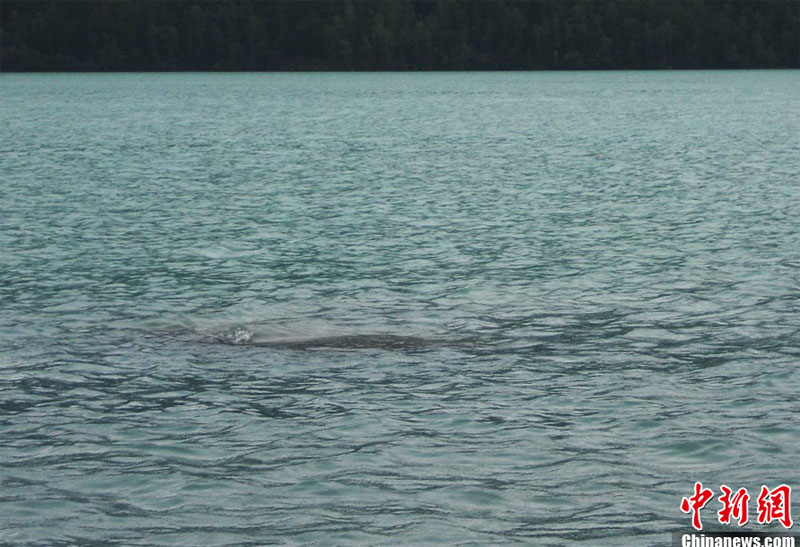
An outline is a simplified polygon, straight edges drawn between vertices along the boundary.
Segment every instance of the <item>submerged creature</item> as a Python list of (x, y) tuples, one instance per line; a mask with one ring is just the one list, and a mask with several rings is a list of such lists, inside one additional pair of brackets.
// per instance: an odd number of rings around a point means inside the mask
[(219, 342), (232, 345), (240, 345), (280, 349), (306, 350), (315, 349), (340, 349), (344, 350), (357, 349), (379, 349), (383, 350), (416, 349), (430, 347), (442, 341), (412, 336), (406, 336), (386, 334), (350, 334), (348, 335), (333, 335), (296, 339), (254, 340), (252, 338), (242, 339), (242, 337), (231, 338), (221, 337), (217, 339)]
[(468, 342), (464, 339), (456, 339), (446, 336), (435, 336), (427, 337), (412, 335), (391, 334), (383, 332), (338, 334), (326, 333), (305, 333), (295, 332), (291, 334), (284, 332), (279, 333), (272, 330), (239, 326), (230, 329), (222, 330), (217, 329), (177, 328), (148, 329), (147, 333), (184, 342), (246, 347), (255, 348), (267, 348), (279, 350), (379, 350), (388, 351), (417, 350), (461, 346)]

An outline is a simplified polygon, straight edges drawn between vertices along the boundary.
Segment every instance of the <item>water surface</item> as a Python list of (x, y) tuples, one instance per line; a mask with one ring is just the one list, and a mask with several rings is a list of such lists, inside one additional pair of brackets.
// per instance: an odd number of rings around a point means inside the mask
[(671, 530), (689, 527), (678, 506), (695, 481), (757, 491), (761, 484), (799, 486), (800, 234), (800, 82), (796, 71), (730, 72), (2, 75), (0, 121), (0, 436), (0, 537), (12, 544), (109, 542), (128, 545), (407, 544), (666, 545)]

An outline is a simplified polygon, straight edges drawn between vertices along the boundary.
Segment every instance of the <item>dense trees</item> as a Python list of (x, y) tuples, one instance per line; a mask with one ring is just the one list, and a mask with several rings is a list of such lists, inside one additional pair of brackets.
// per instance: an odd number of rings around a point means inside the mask
[(595, 1), (477, 0), (378, 0), (177, 2), (168, 0), (114, 1), (59, 1), (3, 0), (0, 4), (0, 65), (3, 70), (360, 70), (690, 68), (800, 67), (800, 3), (795, 0), (718, 1), (612, 0)]

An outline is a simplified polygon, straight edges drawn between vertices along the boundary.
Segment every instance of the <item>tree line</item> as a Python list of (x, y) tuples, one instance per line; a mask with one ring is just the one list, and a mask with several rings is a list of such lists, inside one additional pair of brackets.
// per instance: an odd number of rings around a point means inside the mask
[(141, 0), (69, 1), (3, 0), (0, 4), (0, 68), (4, 71), (148, 71), (399, 70), (489, 70), (700, 68), (800, 68), (800, 2), (793, 0), (720, 1), (716, 0), (441, 0), (205, 1)]

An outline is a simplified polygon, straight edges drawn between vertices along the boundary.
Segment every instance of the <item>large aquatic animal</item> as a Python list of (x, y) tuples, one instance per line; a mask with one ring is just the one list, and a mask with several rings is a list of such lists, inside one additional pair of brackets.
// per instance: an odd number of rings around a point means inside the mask
[(337, 349), (341, 350), (362, 349), (396, 350), (409, 349), (417, 349), (440, 345), (442, 341), (414, 336), (407, 336), (387, 334), (348, 334), (344, 335), (331, 335), (303, 338), (265, 340), (262, 339), (221, 337), (216, 338), (218, 342), (231, 345), (238, 345), (279, 349), (303, 350), (322, 349)]
[(241, 326), (228, 329), (204, 329), (180, 327), (163, 327), (159, 329), (147, 329), (148, 334), (171, 338), (177, 341), (258, 348), (267, 348), (279, 350), (379, 350), (390, 351), (419, 350), (446, 347), (461, 347), (468, 343), (468, 339), (457, 339), (447, 336), (433, 336), (427, 337), (408, 334), (393, 334), (382, 332), (369, 332), (336, 334), (329, 332), (308, 333), (294, 332), (278, 332), (274, 329), (251, 328)]

